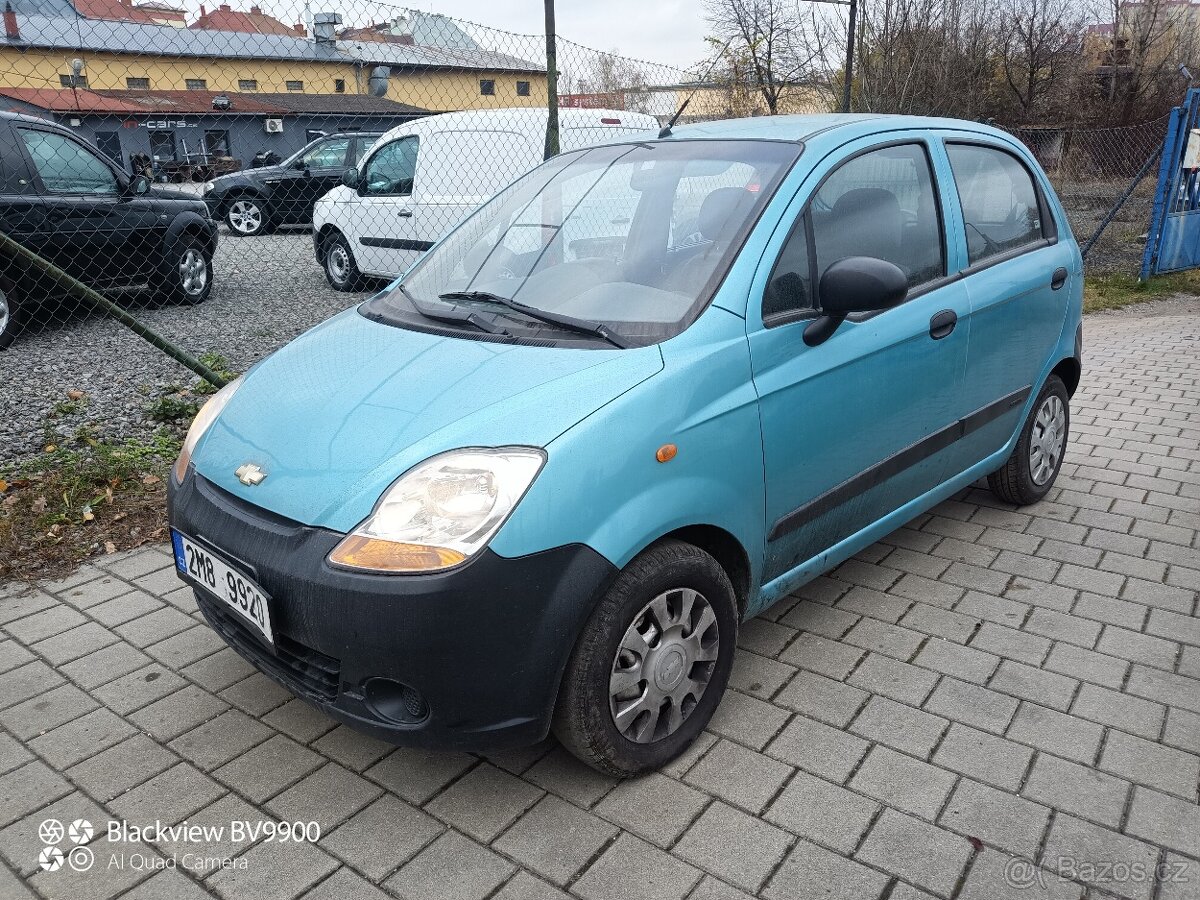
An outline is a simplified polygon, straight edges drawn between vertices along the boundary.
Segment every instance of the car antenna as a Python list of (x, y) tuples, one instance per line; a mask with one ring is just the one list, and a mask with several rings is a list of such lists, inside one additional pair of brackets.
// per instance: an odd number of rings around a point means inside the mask
[(707, 82), (717, 62), (724, 54), (733, 40), (732, 36), (722, 47), (720, 51), (714, 58), (704, 76), (696, 85), (659, 133), (657, 138), (661, 139), (671, 136), (672, 129), (689, 104), (694, 95), (701, 85)]

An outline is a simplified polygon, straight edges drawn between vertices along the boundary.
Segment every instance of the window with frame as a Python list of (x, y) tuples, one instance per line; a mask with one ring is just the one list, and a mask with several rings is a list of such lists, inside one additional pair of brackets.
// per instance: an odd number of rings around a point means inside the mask
[(286, 90), (290, 92), (300, 92), (304, 91), (304, 82), (300, 80), (287, 80), (285, 83)]
[(526, 80), (518, 80), (516, 83), (516, 96), (527, 97), (531, 95), (531, 83)]
[(198, 78), (189, 78), (185, 80), (185, 88), (188, 90), (207, 90), (207, 83), (206, 79)]
[(258, 83), (256, 79), (238, 79), (238, 90), (242, 92), (254, 92), (258, 90)]
[(495, 83), (494, 79), (481, 79), (479, 82), (480, 90), (480, 94), (484, 96), (491, 96), (495, 95)]
[(88, 86), (88, 80), (86, 75), (60, 74), (60, 86), (67, 88), (79, 88), (86, 89)]
[(377, 196), (403, 196), (412, 194), (419, 144), (417, 136), (409, 136), (390, 142), (371, 157), (363, 174), (364, 193)]
[(332, 168), (344, 166), (350, 141), (349, 137), (330, 140), (311, 149), (302, 159), (303, 164), (309, 168)]
[(149, 77), (126, 77), (126, 88), (129, 90), (149, 90), (151, 85)]
[(948, 143), (946, 147), (961, 205), (970, 265), (1039, 242), (1046, 236), (1038, 193), (1029, 170), (1015, 156), (998, 148), (974, 144)]
[(346, 80), (339, 78), (334, 80), (334, 93), (346, 93)]
[(18, 130), (27, 149), (44, 188), (48, 193), (91, 195), (117, 193), (117, 180), (111, 169), (96, 155), (71, 139), (56, 133), (22, 128)]
[(819, 280), (830, 264), (851, 256), (878, 257), (896, 265), (905, 273), (911, 290), (945, 275), (945, 256), (938, 199), (927, 154), (922, 144), (911, 143), (879, 148), (854, 157), (832, 172), (819, 187), (784, 245), (774, 267), (763, 298), (763, 321), (785, 318), (819, 307)]

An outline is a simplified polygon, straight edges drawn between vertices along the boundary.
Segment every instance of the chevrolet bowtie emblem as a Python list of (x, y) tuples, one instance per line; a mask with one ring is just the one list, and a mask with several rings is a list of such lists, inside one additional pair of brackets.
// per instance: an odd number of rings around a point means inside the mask
[(241, 465), (234, 473), (241, 483), (248, 486), (255, 486), (261, 483), (268, 475), (258, 465), (251, 463)]

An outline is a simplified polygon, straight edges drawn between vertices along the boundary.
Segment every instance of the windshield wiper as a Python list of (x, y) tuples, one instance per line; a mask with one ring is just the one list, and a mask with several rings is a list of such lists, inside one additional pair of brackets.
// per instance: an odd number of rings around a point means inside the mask
[(455, 324), (466, 323), (488, 333), (500, 335), (511, 339), (515, 337), (511, 332), (495, 323), (488, 320), (474, 312), (467, 312), (454, 305), (449, 305), (445, 311), (429, 307), (418, 301), (402, 284), (396, 286), (419, 314), (426, 318), (436, 321)]
[(487, 291), (453, 291), (438, 295), (440, 299), (447, 300), (458, 299), (494, 303), (544, 323), (558, 326), (575, 332), (597, 336), (620, 349), (627, 349), (629, 344), (602, 323), (544, 310)]

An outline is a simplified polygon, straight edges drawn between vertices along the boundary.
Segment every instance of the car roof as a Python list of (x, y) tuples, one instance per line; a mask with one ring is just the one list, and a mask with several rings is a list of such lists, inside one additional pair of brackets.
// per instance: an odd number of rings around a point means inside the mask
[(62, 129), (63, 126), (49, 118), (11, 111), (0, 111), (0, 120), (20, 122), (42, 126), (51, 126)]
[[(527, 130), (531, 128), (545, 128), (547, 110), (539, 107), (459, 111), (417, 118), (390, 129), (382, 137), (387, 140), (401, 136), (430, 134), (443, 131), (502, 130)], [(579, 109), (565, 108), (559, 110), (560, 128), (606, 127), (618, 125), (657, 130), (660, 125), (655, 117), (647, 114), (612, 109)], [(618, 123), (601, 121), (604, 119), (617, 119)]]
[(666, 140), (707, 139), (747, 139), (792, 141), (806, 143), (828, 136), (839, 144), (860, 137), (896, 130), (951, 130), (966, 131), (1012, 141), (1012, 136), (997, 128), (982, 123), (959, 119), (923, 116), (888, 114), (859, 113), (768, 116), (714, 121), (676, 126)]

